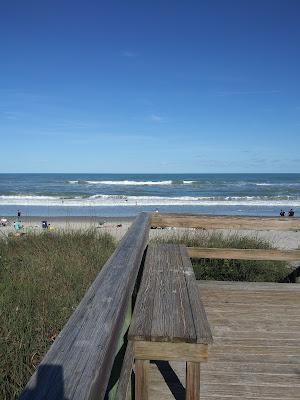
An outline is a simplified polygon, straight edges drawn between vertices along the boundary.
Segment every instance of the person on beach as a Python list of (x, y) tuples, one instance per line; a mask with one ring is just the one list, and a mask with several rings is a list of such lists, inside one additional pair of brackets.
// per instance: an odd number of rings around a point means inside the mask
[(48, 222), (45, 220), (43, 220), (42, 223), (42, 228), (44, 229), (48, 229)]
[(21, 217), (21, 211), (19, 210), (17, 210), (17, 215), (18, 221)]
[(17, 231), (19, 231), (21, 228), (20, 222), (19, 221), (15, 221), (14, 224), (14, 229)]
[(294, 210), (291, 208), (288, 213), (289, 218), (290, 217), (293, 217), (294, 215)]
[(280, 214), (281, 217), (285, 216), (285, 211), (281, 209)]

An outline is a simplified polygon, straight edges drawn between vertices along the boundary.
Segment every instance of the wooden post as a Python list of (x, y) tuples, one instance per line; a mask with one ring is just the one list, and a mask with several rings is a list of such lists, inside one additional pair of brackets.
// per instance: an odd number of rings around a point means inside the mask
[(135, 362), (135, 400), (148, 400), (148, 373), (150, 362), (149, 360), (140, 360), (136, 359)]
[(200, 398), (200, 363), (196, 362), (187, 362), (186, 365), (186, 400), (199, 400)]

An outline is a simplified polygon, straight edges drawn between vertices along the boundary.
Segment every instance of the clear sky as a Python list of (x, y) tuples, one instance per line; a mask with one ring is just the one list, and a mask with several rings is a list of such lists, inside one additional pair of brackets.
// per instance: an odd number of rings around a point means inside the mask
[(0, 172), (300, 172), (300, 0), (222, 0), (192, 1), (162, 0), (82, 1), (46, 0), (30, 1), (0, 1), (0, 131), (1, 143)]

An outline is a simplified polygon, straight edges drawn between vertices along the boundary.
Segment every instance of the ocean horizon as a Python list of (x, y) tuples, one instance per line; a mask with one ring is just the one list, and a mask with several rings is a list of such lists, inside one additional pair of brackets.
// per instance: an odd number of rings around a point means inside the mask
[(46, 215), (51, 216), (133, 216), (142, 211), (154, 211), (169, 212), (235, 215), (262, 215), (271, 216), (278, 215), (281, 208), (287, 209), (300, 207), (300, 173), (268, 174), (264, 173), (206, 174), (94, 174), (71, 173), (11, 174), (0, 174), (0, 214), (8, 216), (15, 215), (17, 208), (22, 208), (23, 215), (32, 216)]

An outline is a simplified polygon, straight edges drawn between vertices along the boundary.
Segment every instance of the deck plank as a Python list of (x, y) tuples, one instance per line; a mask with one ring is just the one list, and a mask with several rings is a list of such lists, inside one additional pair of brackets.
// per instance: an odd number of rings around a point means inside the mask
[[(300, 306), (300, 285), (295, 284), (251, 283), (200, 281), (198, 285), (213, 335), (214, 344), (210, 346), (208, 362), (201, 364), (201, 400), (235, 400), (239, 399), (252, 400), (300, 400), (300, 354), (298, 345), (300, 338), (300, 320), (297, 314)], [(163, 378), (157, 365), (151, 363), (150, 376), (150, 395), (149, 400), (159, 399), (164, 400), (174, 399), (174, 393), (178, 393), (178, 398), (184, 398), (182, 391), (185, 385), (185, 367), (183, 363), (171, 362), (169, 370), (169, 376)]]

